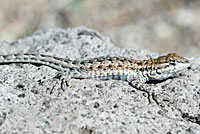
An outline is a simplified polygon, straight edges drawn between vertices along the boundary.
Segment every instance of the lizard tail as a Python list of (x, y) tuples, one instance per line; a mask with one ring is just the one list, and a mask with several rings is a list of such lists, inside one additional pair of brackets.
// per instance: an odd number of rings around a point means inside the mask
[(33, 64), (44, 65), (48, 66), (57, 70), (62, 70), (64, 68), (70, 68), (73, 66), (70, 64), (72, 61), (68, 59), (55, 57), (46, 55), (38, 54), (13, 54), (11, 55), (0, 55), (0, 64), (4, 64), (21, 63), (26, 63)]

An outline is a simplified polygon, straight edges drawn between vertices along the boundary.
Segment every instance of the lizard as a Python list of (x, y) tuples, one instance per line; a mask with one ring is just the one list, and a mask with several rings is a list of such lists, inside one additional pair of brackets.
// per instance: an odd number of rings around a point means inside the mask
[[(85, 79), (106, 80), (120, 80), (127, 81), (132, 87), (145, 92), (148, 94), (148, 99), (151, 95), (155, 97), (152, 99), (158, 104), (162, 106), (161, 102), (158, 97), (157, 99), (154, 95), (154, 92), (150, 93), (150, 90), (147, 85), (148, 81), (158, 81), (165, 80), (172, 77), (172, 78), (176, 76), (176, 73), (190, 66), (190, 62), (187, 58), (182, 57), (175, 53), (171, 53), (154, 59), (142, 60), (137, 60), (129, 58), (121, 57), (100, 57), (87, 60), (81, 60), (81, 61), (66, 59), (68, 58), (63, 58), (55, 57), (47, 55), (39, 54), (18, 54), (4, 55), (0, 55), (0, 64), (24, 63), (32, 64), (36, 64), (48, 66), (54, 69), (58, 70), (57, 76), (63, 77), (61, 79), (66, 81), (70, 79)], [(61, 89), (65, 89), (67, 85), (61, 82)], [(149, 100), (151, 103), (150, 99)]]

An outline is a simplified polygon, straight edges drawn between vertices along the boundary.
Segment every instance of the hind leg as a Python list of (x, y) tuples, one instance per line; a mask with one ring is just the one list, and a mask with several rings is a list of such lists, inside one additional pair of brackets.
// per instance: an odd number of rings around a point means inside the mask
[(71, 78), (70, 74), (69, 73), (70, 70), (68, 69), (63, 70), (65, 71), (60, 71), (56, 73), (56, 75), (52, 78), (49, 79), (51, 84), (53, 84), (53, 88), (50, 90), (50, 94), (52, 94), (55, 89), (63, 89), (61, 90), (65, 91), (69, 85), (68, 82)]

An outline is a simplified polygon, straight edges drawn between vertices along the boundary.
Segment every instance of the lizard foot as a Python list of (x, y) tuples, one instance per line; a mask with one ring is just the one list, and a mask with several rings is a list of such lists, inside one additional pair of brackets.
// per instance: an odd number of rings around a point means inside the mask
[(68, 83), (69, 79), (70, 79), (67, 71), (60, 71), (62, 72), (58, 72), (54, 77), (50, 79), (50, 84), (54, 85), (53, 86), (50, 91), (50, 94), (52, 94), (54, 90), (60, 89), (64, 91), (66, 90), (69, 85)]
[(173, 101), (169, 96), (169, 95), (163, 93), (157, 94), (154, 93), (156, 92), (152, 92), (151, 95), (153, 100), (160, 106), (164, 108), (166, 104), (165, 102), (169, 102), (167, 103), (169, 104), (173, 103)]

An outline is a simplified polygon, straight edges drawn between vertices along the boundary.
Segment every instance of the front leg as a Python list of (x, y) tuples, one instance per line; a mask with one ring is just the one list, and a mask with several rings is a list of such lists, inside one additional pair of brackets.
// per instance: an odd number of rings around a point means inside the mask
[(164, 107), (164, 103), (162, 102), (161, 98), (157, 97), (157, 95), (156, 95), (154, 90), (152, 89), (151, 88), (149, 84), (145, 83), (145, 81), (137, 80), (138, 79), (134, 80), (133, 80), (129, 83), (130, 85), (138, 90), (145, 92), (148, 94), (148, 99), (149, 103), (153, 103), (154, 100), (159, 106)]
[(137, 80), (133, 80), (128, 84), (130, 85), (138, 90), (142, 91), (148, 94), (148, 97), (149, 103), (152, 103), (152, 99), (149, 97), (151, 96), (149, 90), (150, 92), (150, 89), (147, 84), (146, 84), (142, 81), (135, 79)]

